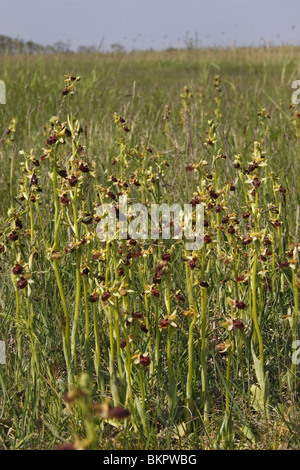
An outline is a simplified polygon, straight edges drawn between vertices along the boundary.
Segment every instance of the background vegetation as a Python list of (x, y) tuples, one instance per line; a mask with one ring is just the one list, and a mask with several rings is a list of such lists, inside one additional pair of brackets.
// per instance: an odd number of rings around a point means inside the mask
[[(298, 293), (299, 153), (300, 111), (291, 104), (292, 81), (300, 78), (299, 48), (196, 50), (99, 54), (1, 55), (0, 78), (7, 86), (7, 104), (0, 107), (0, 232), (0, 280), (0, 339), (6, 341), (7, 365), (0, 365), (0, 449), (51, 449), (66, 442), (81, 448), (164, 449), (172, 448), (299, 449), (299, 374), (292, 364), (292, 343), (298, 336)], [(141, 246), (119, 245), (116, 241), (106, 247), (93, 236), (96, 226), (93, 204), (115, 200), (120, 189), (139, 202), (187, 203), (197, 197), (206, 204), (209, 239), (200, 254), (185, 253), (183, 245), (166, 242), (155, 248), (149, 241)], [(69, 184), (73, 176), (79, 175), (78, 191)], [(84, 162), (91, 178), (78, 168)], [(66, 169), (68, 179), (56, 173)], [(77, 248), (84, 237), (90, 242)], [(65, 205), (59, 199), (64, 194), (68, 199)], [(54, 135), (62, 141), (46, 141)], [(126, 253), (139, 253), (131, 260)], [(18, 240), (12, 240), (11, 232), (18, 234)], [(251, 220), (241, 218), (247, 211)]]

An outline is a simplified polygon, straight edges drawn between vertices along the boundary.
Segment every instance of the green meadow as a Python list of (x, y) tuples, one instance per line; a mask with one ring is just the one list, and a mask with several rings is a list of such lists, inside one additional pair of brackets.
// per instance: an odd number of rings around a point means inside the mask
[[(300, 77), (298, 47), (208, 50), (168, 50), (159, 52), (11, 55), (0, 56), (0, 79), (6, 84), (6, 105), (0, 105), (0, 338), (5, 343), (6, 361), (0, 365), (0, 449), (192, 449), (300, 449), (299, 377), (300, 348), (299, 327), (300, 105), (292, 104), (292, 83)], [(105, 242), (97, 237), (96, 229), (101, 219), (97, 210), (100, 204), (111, 204), (118, 213), (120, 196), (126, 196), (131, 204), (192, 204), (194, 216), (198, 205), (204, 206), (204, 243), (198, 251), (187, 250), (185, 237), (153, 240), (149, 233), (145, 239), (120, 239), (117, 225), (115, 236)], [(163, 216), (158, 223), (163, 229)]]

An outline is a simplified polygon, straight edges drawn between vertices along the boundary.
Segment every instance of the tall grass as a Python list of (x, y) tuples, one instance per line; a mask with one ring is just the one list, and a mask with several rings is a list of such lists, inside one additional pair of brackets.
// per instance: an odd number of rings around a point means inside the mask
[[(4, 448), (52, 448), (64, 443), (77, 448), (158, 448), (234, 448), (299, 448), (299, 372), (292, 360), (292, 344), (299, 336), (298, 313), (299, 253), (297, 208), (299, 204), (299, 115), (291, 101), (291, 82), (298, 77), (297, 48), (269, 50), (195, 51), (138, 54), (117, 56), (81, 56), (35, 57), (2, 58), (1, 73), (8, 90), (7, 105), (1, 108), (1, 240), (1, 304), (0, 337), (7, 346), (7, 364), (0, 366), (1, 397), (0, 446)], [(194, 252), (185, 251), (184, 240), (119, 240), (118, 236), (105, 245), (96, 235), (99, 204), (111, 202), (118, 210), (119, 198), (126, 194), (132, 203), (205, 204), (205, 235), (202, 249)]]

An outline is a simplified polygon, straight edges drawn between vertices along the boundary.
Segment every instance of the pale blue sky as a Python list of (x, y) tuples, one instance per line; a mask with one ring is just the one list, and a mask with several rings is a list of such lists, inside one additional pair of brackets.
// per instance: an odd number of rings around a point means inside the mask
[(170, 47), (184, 47), (184, 40), (187, 30), (191, 38), (197, 34), (202, 46), (230, 46), (235, 42), (238, 46), (257, 45), (263, 43), (283, 44), (281, 43), (300, 44), (300, 0), (0, 0), (0, 33), (26, 40), (32, 40), (45, 45), (54, 43), (59, 40), (70, 43), (74, 49), (81, 45), (99, 45), (104, 37), (103, 45), (107, 49), (114, 43), (120, 43), (130, 50), (134, 48), (141, 49), (153, 48), (158, 49)]

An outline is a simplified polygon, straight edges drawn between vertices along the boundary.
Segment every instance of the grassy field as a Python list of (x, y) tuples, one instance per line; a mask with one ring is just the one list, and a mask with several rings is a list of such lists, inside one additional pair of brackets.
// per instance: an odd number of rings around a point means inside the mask
[[(291, 105), (292, 81), (300, 79), (299, 48), (192, 50), (115, 54), (15, 56), (1, 56), (0, 76), (7, 88), (7, 104), (0, 107), (0, 338), (6, 345), (6, 364), (0, 364), (0, 449), (51, 449), (60, 447), (96, 449), (300, 449), (298, 340), (299, 284), (300, 106)], [(132, 203), (186, 204), (205, 205), (205, 233), (203, 249), (193, 252), (186, 250), (184, 240), (113, 240), (105, 244), (96, 237), (97, 205), (110, 202), (117, 208), (120, 195), (127, 195)]]

